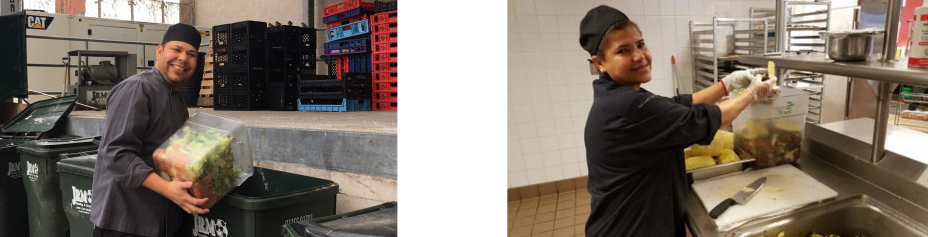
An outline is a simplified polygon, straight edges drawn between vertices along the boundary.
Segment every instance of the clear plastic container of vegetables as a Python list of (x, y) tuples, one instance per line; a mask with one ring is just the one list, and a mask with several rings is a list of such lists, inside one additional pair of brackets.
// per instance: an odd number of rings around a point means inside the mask
[(193, 181), (193, 186), (187, 191), (196, 198), (210, 198), (201, 208), (209, 208), (230, 191), (245, 181), (253, 172), (253, 167), (246, 127), (240, 122), (234, 119), (203, 112), (197, 112), (185, 122), (184, 126), (177, 131), (154, 152), (153, 156), (158, 174), (167, 181)]
[(808, 109), (808, 92), (785, 87), (781, 87), (780, 93), (775, 97), (756, 101), (751, 104), (732, 122), (735, 136), (734, 142), (735, 150), (742, 159), (755, 159), (755, 168), (765, 168), (785, 164), (793, 164), (799, 161), (801, 153), (801, 144), (804, 132), (805, 120)]

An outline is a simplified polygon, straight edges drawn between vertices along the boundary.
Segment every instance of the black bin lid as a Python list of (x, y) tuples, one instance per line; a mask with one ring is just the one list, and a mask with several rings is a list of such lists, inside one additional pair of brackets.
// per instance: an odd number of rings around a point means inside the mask
[(62, 122), (62, 118), (67, 116), (73, 109), (77, 100), (77, 96), (73, 95), (39, 101), (31, 104), (7, 123), (0, 129), (0, 133), (4, 139), (28, 139), (32, 140), (40, 138), (45, 133), (55, 128), (58, 124)]
[(63, 159), (59, 161), (57, 166), (59, 172), (75, 174), (87, 177), (93, 177), (94, 172), (94, 168), (97, 156), (96, 153), (92, 155), (87, 155), (75, 157), (67, 159)]
[(68, 137), (66, 138), (58, 138), (46, 139), (24, 143), (18, 146), (19, 153), (26, 152), (37, 155), (46, 156), (52, 155), (56, 157), (62, 153), (86, 151), (96, 150), (99, 147), (93, 143), (94, 137)]
[[(397, 227), (397, 207), (392, 207), (348, 217), (344, 217), (333, 220), (328, 220), (323, 223), (311, 221), (299, 221), (291, 223), (289, 226), (302, 236), (341, 236), (364, 237), (393, 237), (398, 236)], [(282, 233), (287, 232), (283, 228)]]

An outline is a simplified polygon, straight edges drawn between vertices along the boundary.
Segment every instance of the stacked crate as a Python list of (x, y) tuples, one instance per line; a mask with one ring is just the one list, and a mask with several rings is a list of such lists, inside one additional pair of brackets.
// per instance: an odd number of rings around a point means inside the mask
[(397, 1), (393, 0), (394, 1), (375, 1), (375, 13), (381, 13), (385, 12), (396, 11), (398, 10), (397, 5)]
[[(266, 45), (265, 32), (267, 28), (265, 22), (251, 21), (243, 21), (222, 26), (228, 30), (228, 46), (221, 48), (217, 45), (214, 49), (214, 92), (215, 96), (214, 105), (214, 110), (262, 110), (266, 107), (265, 97), (267, 88)], [(216, 26), (213, 33), (217, 32)]]
[(316, 66), (315, 58), (316, 42), (316, 29), (285, 25), (267, 28), (268, 49), (267, 53), (268, 75), (268, 109), (280, 111), (294, 111), (298, 109), (299, 82), (302, 74), (313, 74)]
[(371, 78), (370, 23), (369, 18), (375, 7), (374, 2), (366, 2), (359, 0), (347, 0), (323, 9), (323, 21), (326, 25), (326, 40), (324, 53), (331, 63), (329, 68), (334, 70), (335, 78), (324, 77), (320, 76), (308, 77), (300, 83), (299, 110), (304, 111), (348, 111), (371, 110)]
[(398, 107), (398, 88), (397, 71), (398, 57), (397, 38), (398, 30), (397, 26), (398, 22), (396, 7), (396, 2), (392, 2), (394, 10), (375, 14), (371, 18), (372, 32), (372, 43), (371, 47), (373, 68), (372, 79), (373, 86), (372, 103), (373, 111), (397, 111)]
[(213, 33), (213, 37), (211, 41), (213, 65), (213, 83), (212, 87), (213, 91), (213, 106), (215, 110), (232, 110), (232, 90), (230, 82), (230, 76), (231, 62), (229, 62), (231, 42), (229, 37), (230, 33), (230, 24), (212, 26)]

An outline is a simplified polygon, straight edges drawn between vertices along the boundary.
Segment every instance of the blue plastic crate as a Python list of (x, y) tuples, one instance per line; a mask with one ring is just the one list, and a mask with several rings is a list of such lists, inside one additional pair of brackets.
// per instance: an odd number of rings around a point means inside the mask
[(368, 37), (363, 38), (356, 38), (339, 40), (325, 43), (324, 45), (324, 49), (328, 50), (354, 47), (365, 46), (370, 46)]
[(337, 55), (350, 54), (363, 53), (370, 52), (370, 43), (369, 36), (365, 36), (360, 38), (352, 38), (340, 40), (329, 42), (324, 44), (324, 55)]
[(357, 8), (326, 17), (323, 18), (323, 23), (326, 24), (346, 19), (352, 17), (364, 14), (365, 14), (369, 15), (374, 13), (371, 11), (364, 10), (360, 8)]
[(361, 20), (363, 21), (354, 22), (341, 26), (326, 30), (327, 41), (333, 41), (361, 35), (370, 33), (371, 31), (370, 25), (368, 20)]
[(349, 65), (350, 67), (349, 72), (360, 72), (364, 73), (368, 72), (372, 72), (371, 57), (371, 53), (363, 53), (361, 54), (354, 54), (348, 55), (349, 61)]
[(339, 105), (330, 105), (308, 104), (303, 104), (298, 98), (297, 101), (299, 111), (312, 111), (335, 112), (365, 111), (370, 111), (372, 107), (371, 108), (371, 99), (355, 100), (342, 99), (342, 103)]

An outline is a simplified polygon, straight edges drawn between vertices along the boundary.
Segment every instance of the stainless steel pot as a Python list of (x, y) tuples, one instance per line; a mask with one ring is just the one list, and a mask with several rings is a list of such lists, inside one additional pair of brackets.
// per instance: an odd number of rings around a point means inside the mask
[(875, 40), (884, 33), (882, 30), (856, 30), (852, 31), (832, 32), (820, 32), (821, 37), (826, 40), (827, 54), (832, 60), (841, 61), (858, 61), (867, 60), (871, 54)]

